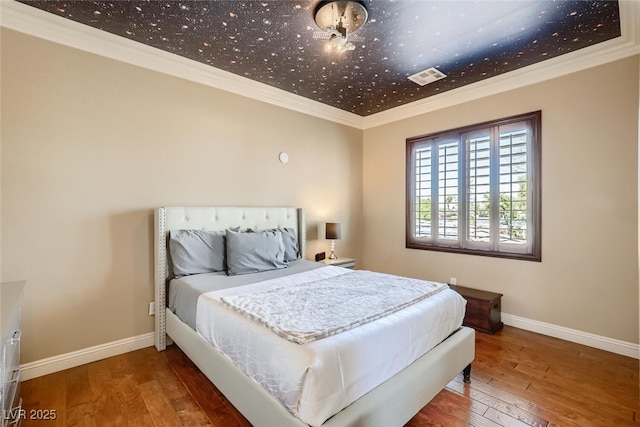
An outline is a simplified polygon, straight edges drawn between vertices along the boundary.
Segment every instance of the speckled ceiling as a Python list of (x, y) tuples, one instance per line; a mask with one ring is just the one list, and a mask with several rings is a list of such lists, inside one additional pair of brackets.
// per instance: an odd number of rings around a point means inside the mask
[[(365, 39), (357, 42), (353, 51), (327, 50), (327, 41), (313, 38), (318, 29), (312, 16), (318, 0), (206, 1), (61, 1), (47, 0), (22, 2), (66, 18), (261, 82), (362, 116), (366, 116), (552, 58), (620, 36), (620, 19), (617, 1), (519, 0), (500, 1), (430, 0), (372, 0), (364, 2), (369, 12), (369, 21), (354, 34)], [(422, 87), (406, 78), (411, 75), (432, 66), (445, 74), (446, 78)]]

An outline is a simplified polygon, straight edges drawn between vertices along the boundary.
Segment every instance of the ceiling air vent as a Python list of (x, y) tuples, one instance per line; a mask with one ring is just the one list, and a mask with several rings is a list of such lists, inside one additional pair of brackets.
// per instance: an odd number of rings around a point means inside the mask
[(447, 77), (446, 75), (435, 68), (433, 67), (427, 69), (410, 76), (407, 78), (422, 86), (428, 84)]

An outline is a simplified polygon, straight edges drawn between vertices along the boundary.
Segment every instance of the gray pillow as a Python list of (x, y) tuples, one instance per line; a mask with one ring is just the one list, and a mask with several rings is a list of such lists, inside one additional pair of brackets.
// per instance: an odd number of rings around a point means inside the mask
[(274, 231), (281, 232), (285, 250), (285, 254), (284, 258), (286, 262), (296, 260), (300, 258), (299, 251), (299, 245), (295, 229), (291, 228), (281, 228), (266, 230), (255, 230), (250, 228), (246, 230), (249, 232), (272, 232)]
[(299, 246), (298, 241), (295, 230), (292, 228), (283, 228), (279, 229), (282, 233), (282, 237), (285, 249), (285, 261), (292, 261), (296, 260), (300, 258), (299, 253)]
[(285, 250), (282, 235), (280, 231), (268, 231), (260, 232), (240, 233), (230, 230), (226, 230), (227, 275), (237, 275), (284, 268), (288, 265), (284, 258)]
[(225, 254), (225, 236), (224, 232), (220, 232), (204, 230), (171, 230), (169, 233), (169, 249), (174, 276), (180, 276), (215, 272), (224, 270)]

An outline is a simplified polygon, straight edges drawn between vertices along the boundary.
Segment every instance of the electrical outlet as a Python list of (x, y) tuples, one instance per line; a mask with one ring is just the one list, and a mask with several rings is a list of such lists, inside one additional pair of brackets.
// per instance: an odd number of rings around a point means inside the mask
[(450, 277), (450, 279), (449, 284), (453, 285), (457, 285), (457, 279), (454, 277)]
[(149, 303), (149, 308), (148, 312), (149, 316), (154, 316), (155, 314), (155, 301), (154, 303), (153, 301)]

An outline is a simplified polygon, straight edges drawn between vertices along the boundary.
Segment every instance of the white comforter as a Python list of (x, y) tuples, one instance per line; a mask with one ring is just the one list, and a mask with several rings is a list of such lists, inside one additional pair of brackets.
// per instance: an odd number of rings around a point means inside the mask
[(273, 280), (203, 294), (198, 298), (196, 328), (201, 336), (229, 357), (233, 362), (277, 399), (294, 415), (306, 423), (315, 426), (320, 425), (327, 419), (410, 364), (444, 339), (461, 325), (465, 308), (465, 300), (451, 289), (446, 289), (392, 314), (338, 334), (301, 345), (285, 340), (264, 326), (241, 315), (223, 304), (222, 297), (258, 292), (297, 283), (304, 283), (341, 275), (351, 271), (338, 267), (326, 267)]

